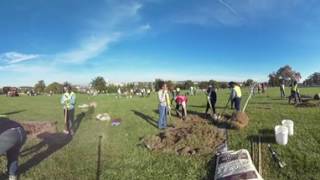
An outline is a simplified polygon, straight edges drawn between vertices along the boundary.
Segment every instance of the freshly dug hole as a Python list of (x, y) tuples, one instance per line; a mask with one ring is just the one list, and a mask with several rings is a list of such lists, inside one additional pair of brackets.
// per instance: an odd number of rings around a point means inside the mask
[(303, 102), (299, 104), (295, 105), (297, 106), (295, 107), (304, 108), (319, 107), (320, 103), (319, 102), (311, 101), (306, 101), (308, 102)]
[(153, 151), (163, 152), (168, 153), (173, 153), (179, 155), (208, 154), (216, 152), (217, 146), (221, 144), (226, 139), (222, 130), (215, 127), (207, 122), (208, 121), (197, 116), (189, 115), (186, 121), (177, 120), (176, 124), (172, 127), (168, 128), (162, 133), (145, 137), (142, 142), (147, 148)]
[(31, 121), (33, 122), (24, 122), (20, 124), (24, 127), (24, 128), (26, 132), (29, 137), (34, 138), (41, 134), (45, 132), (49, 133), (53, 133), (57, 132), (57, 128), (56, 126), (57, 122), (35, 122)]

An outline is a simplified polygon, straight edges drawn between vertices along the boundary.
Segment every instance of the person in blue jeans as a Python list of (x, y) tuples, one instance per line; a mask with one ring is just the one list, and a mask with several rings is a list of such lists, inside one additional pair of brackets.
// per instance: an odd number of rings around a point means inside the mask
[(167, 126), (167, 113), (169, 112), (170, 108), (170, 103), (168, 91), (167, 86), (163, 81), (160, 85), (161, 89), (158, 91), (159, 105), (159, 114), (160, 116), (158, 122), (158, 128), (161, 129), (165, 129)]
[(26, 133), (23, 127), (18, 123), (14, 121), (4, 118), (0, 118), (0, 155), (6, 155), (7, 159), (7, 172), (9, 176), (9, 180), (16, 180), (18, 175), (18, 159), (20, 152), (21, 149), (25, 142), (27, 138)]

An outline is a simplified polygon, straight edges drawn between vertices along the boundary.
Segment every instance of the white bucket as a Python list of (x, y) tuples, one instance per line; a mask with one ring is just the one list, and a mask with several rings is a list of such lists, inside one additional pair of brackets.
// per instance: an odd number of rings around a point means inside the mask
[(288, 129), (288, 133), (291, 137), (294, 133), (294, 122), (291, 120), (282, 120), (282, 125), (287, 127)]
[(275, 126), (275, 130), (274, 128), (275, 132), (276, 142), (281, 145), (286, 145), (288, 142), (288, 128), (286, 126), (279, 125)]

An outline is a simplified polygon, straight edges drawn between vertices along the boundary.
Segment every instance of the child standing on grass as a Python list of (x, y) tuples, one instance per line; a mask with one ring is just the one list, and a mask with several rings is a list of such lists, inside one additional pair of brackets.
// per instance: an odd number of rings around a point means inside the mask
[(159, 113), (158, 128), (161, 129), (165, 129), (167, 126), (167, 114), (170, 110), (170, 101), (167, 86), (164, 82), (161, 82), (160, 87), (162, 88), (158, 91), (159, 107)]
[(64, 111), (65, 128), (64, 133), (71, 135), (73, 135), (72, 124), (74, 120), (74, 113), (75, 103), (76, 97), (74, 92), (72, 92), (72, 90), (71, 86), (65, 86), (64, 89), (65, 93), (63, 95), (61, 99), (61, 104), (63, 105)]
[(20, 152), (21, 149), (25, 142), (27, 138), (26, 133), (23, 127), (18, 123), (14, 121), (4, 118), (0, 118), (0, 155), (1, 155), (5, 154), (7, 158), (7, 171), (9, 178), (9, 180), (17, 180), (18, 172), (18, 159)]

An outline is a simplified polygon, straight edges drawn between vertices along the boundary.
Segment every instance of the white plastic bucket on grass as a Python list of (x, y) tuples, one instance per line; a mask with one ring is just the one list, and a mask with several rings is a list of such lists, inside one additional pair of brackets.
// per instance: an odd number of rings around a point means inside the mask
[(282, 120), (282, 125), (287, 127), (288, 129), (288, 135), (293, 136), (294, 132), (294, 122), (291, 120)]
[(288, 128), (286, 126), (278, 125), (276, 126), (275, 127), (275, 132), (276, 142), (281, 145), (286, 145), (288, 142)]

